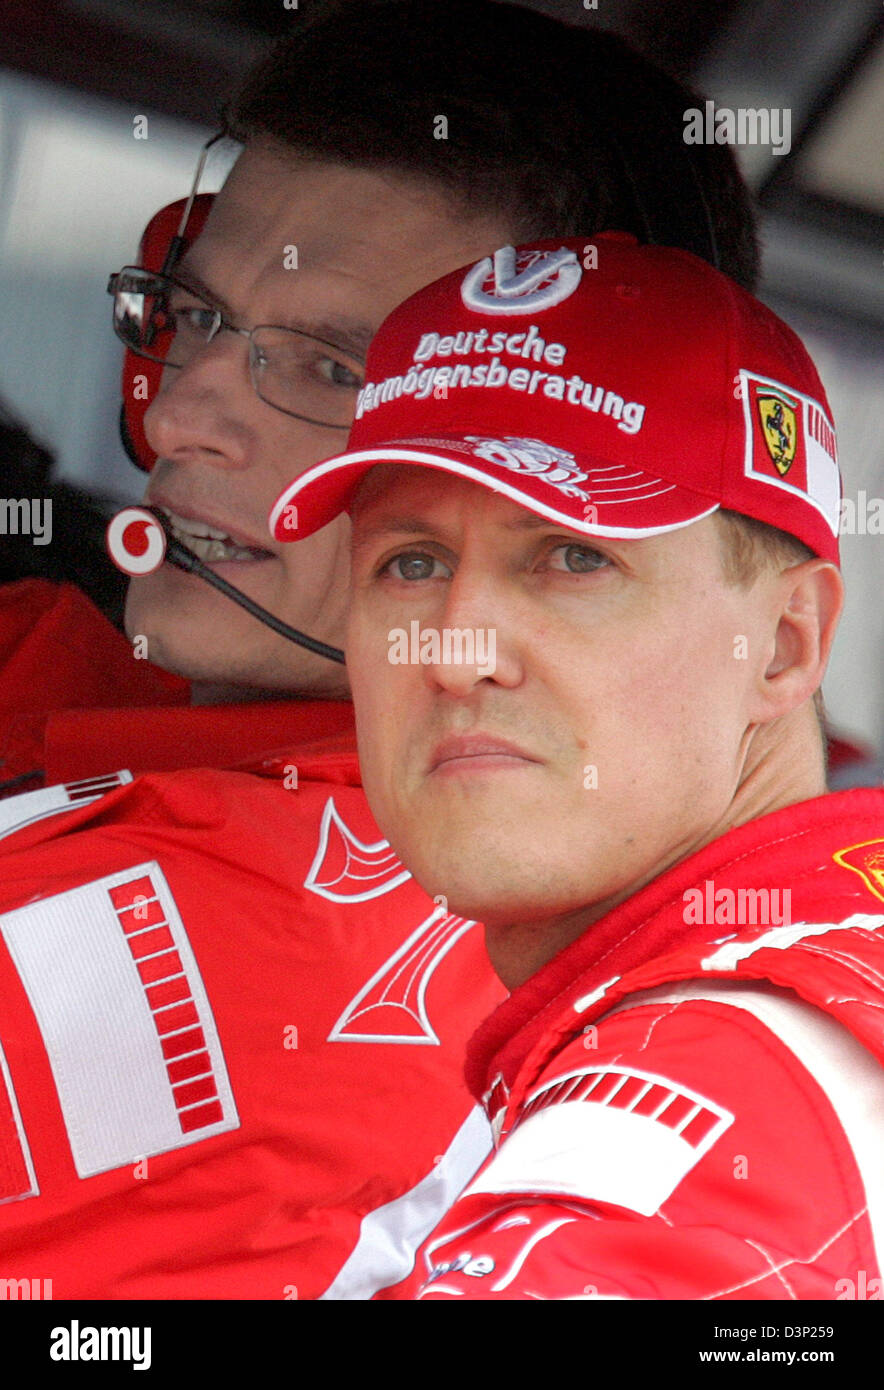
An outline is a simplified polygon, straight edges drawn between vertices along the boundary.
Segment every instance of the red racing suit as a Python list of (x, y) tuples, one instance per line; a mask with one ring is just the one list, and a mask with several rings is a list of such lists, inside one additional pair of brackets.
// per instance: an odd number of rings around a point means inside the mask
[[(349, 704), (290, 700), (273, 706), (71, 709), (50, 720), (43, 733), (49, 768), (69, 781), (0, 801), (0, 1279), (51, 1279), (53, 1298), (365, 1299), (409, 1274), (417, 1248), (489, 1151), (491, 1131), (462, 1080), (467, 1037), (505, 995), (488, 962), (480, 927), (455, 915), (420, 891), (373, 823), (360, 783)], [(127, 767), (168, 766), (187, 755), (204, 762), (269, 747), (250, 770), (197, 769), (130, 777)]]
[(54, 712), (113, 704), (122, 707), (187, 704), (190, 695), (187, 683), (145, 661), (134, 661), (132, 646), (73, 584), (58, 585), (41, 580), (28, 580), (0, 586), (0, 786), (30, 775), (33, 782), (60, 780), (45, 775), (44, 741), (47, 725)]
[(27, 777), (27, 787), (100, 778), (113, 766), (137, 773), (188, 767), (229, 767), (303, 740), (352, 729), (353, 717), (349, 702), (285, 700), (191, 708), (189, 683), (144, 660), (135, 660), (132, 645), (74, 585), (28, 580), (0, 587), (0, 799), (5, 785)]
[(497, 1138), (493, 1153), (422, 1250), (412, 1283), (421, 1299), (880, 1299), (884, 1207), (884, 789), (863, 789), (821, 797), (740, 826), (673, 868), (604, 917), (506, 1000), (479, 1031), (469, 1048), (468, 1081), (485, 1106)]

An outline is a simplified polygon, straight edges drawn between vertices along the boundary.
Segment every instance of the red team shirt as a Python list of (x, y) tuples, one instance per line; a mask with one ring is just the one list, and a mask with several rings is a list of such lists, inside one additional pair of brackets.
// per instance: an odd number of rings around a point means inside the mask
[[(101, 730), (85, 741), (55, 738), (75, 781), (0, 801), (0, 1278), (50, 1277), (55, 1298), (367, 1298), (410, 1273), (415, 1250), (489, 1151), (490, 1134), (462, 1079), (467, 1038), (505, 993), (487, 963), (481, 928), (444, 910), (418, 889), (376, 829), (361, 789), (349, 705), (294, 701), (275, 709), (263, 726), (264, 747), (286, 745), (247, 771), (195, 770), (144, 776), (127, 785), (123, 752), (137, 751), (139, 765), (165, 764), (181, 746), (210, 761), (236, 745), (254, 750), (263, 733), (258, 706), (62, 712), (48, 726)], [(29, 756), (52, 745), (35, 724)]]
[(667, 872), (597, 923), (501, 1005), (470, 1045), (469, 1076), (497, 1135), (498, 1148), (456, 1203), (420, 1255), (413, 1284), (420, 1299), (558, 1299), (822, 1300), (880, 1298), (884, 1228), (884, 791), (871, 789), (827, 795), (741, 826)]
[(55, 784), (104, 776), (112, 761), (134, 774), (196, 766), (230, 767), (305, 739), (352, 731), (353, 716), (350, 702), (311, 701), (288, 700), (191, 708), (189, 683), (143, 660), (134, 659), (132, 646), (74, 585), (29, 580), (0, 587), (0, 798), (5, 783), (36, 772), (33, 783)]

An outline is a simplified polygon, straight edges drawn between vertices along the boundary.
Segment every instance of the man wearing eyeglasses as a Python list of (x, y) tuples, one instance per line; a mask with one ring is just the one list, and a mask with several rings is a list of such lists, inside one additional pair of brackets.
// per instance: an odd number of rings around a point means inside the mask
[[(47, 780), (68, 782), (63, 805), (31, 802), (5, 847), (0, 905), (0, 1038), (6, 1059), (0, 1098), (13, 1146), (0, 1191), (3, 1271), (39, 1240), (59, 1297), (366, 1298), (407, 1274), (415, 1248), (481, 1160), (490, 1140), (460, 1079), (465, 1039), (501, 996), (475, 925), (419, 891), (375, 827), (361, 789), (343, 668), (285, 641), (193, 577), (166, 566), (131, 584), (128, 636), (146, 638), (154, 682), (174, 672), (191, 683), (152, 708), (76, 709), (50, 719), (44, 745)], [(209, 567), (277, 617), (328, 643), (340, 643), (348, 574), (344, 520), (295, 547), (275, 540), (266, 527), (270, 504), (293, 475), (341, 448), (361, 384), (364, 348), (385, 314), (420, 286), (523, 235), (586, 233), (610, 224), (700, 245), (735, 276), (751, 281), (756, 260), (748, 206), (727, 149), (683, 145), (685, 93), (603, 34), (578, 34), (517, 8), (408, 2), (330, 19), (254, 74), (229, 122), (246, 146), (199, 236), (172, 262), (127, 269), (114, 283), (118, 332), (162, 380), (142, 423), (152, 465), (145, 498)], [(114, 668), (98, 644), (86, 656), (107, 703), (135, 663), (127, 647)], [(99, 775), (117, 767), (149, 773), (97, 800)], [(66, 661), (75, 620), (48, 657)], [(555, 90), (538, 90), (536, 72), (556, 72)], [(183, 696), (213, 707), (166, 707)]]
[[(441, 191), (404, 175), (316, 163), (266, 148), (249, 147), (236, 166), (202, 233), (165, 286), (153, 279), (145, 288), (163, 293), (163, 318), (148, 349), (167, 364), (162, 386), (145, 417), (146, 436), (157, 454), (145, 498), (167, 514), (174, 533), (221, 574), (282, 619), (330, 643), (340, 636), (347, 571), (344, 527), (334, 527), (295, 566), (267, 534), (265, 516), (293, 458), (303, 467), (333, 450), (348, 427), (362, 379), (364, 354), (376, 324), (405, 294), (500, 239), (507, 219), (491, 211), (463, 219)], [(131, 585), (127, 609), (128, 633), (146, 635), (151, 660), (194, 681), (197, 696), (243, 698), (253, 691), (341, 696), (348, 688), (343, 670), (293, 647), (190, 577), (167, 566)], [(255, 238), (252, 208), (261, 207), (262, 236)], [(131, 274), (117, 300), (140, 284)]]

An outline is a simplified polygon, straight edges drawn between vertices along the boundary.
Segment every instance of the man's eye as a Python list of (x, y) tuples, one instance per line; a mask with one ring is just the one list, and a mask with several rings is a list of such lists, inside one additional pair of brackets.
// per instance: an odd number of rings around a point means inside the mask
[(407, 552), (396, 556), (385, 564), (380, 572), (381, 576), (410, 581), (418, 581), (450, 576), (451, 570), (434, 556), (421, 552)]
[(597, 550), (581, 544), (570, 543), (557, 546), (547, 554), (546, 561), (548, 567), (555, 570), (578, 574), (591, 573), (610, 565), (609, 557)]
[(347, 389), (359, 389), (362, 384), (362, 378), (341, 362), (334, 359), (325, 357), (317, 360), (316, 369), (319, 375), (330, 384)]
[(213, 311), (200, 305), (180, 300), (174, 303), (170, 302), (167, 316), (170, 326), (174, 326), (176, 330), (208, 335), (215, 321), (215, 315)]

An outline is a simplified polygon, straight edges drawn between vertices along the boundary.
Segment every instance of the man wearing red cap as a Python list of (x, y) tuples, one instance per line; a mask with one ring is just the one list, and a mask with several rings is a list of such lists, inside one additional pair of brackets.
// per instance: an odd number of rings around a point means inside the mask
[[(309, 535), (345, 508), (353, 515), (353, 589), (347, 643), (365, 785), (377, 822), (422, 886), (483, 923), (492, 963), (512, 993), (471, 1040), (466, 1074), (494, 1129), (496, 1149), (423, 1249), (417, 1281), (425, 1298), (837, 1299), (879, 1290), (884, 1188), (879, 1159), (884, 1135), (884, 791), (868, 789), (828, 795), (815, 701), (842, 605), (837, 538), (840, 485), (831, 415), (817, 373), (797, 337), (765, 307), (692, 255), (602, 234), (591, 256), (577, 239), (505, 249), (420, 291), (390, 316), (374, 342), (348, 451), (298, 477), (273, 508), (276, 537)], [(399, 633), (415, 626), (420, 639), (413, 660), (390, 659)]]

